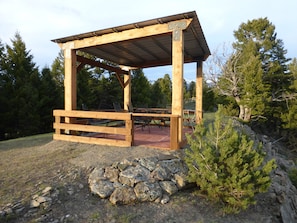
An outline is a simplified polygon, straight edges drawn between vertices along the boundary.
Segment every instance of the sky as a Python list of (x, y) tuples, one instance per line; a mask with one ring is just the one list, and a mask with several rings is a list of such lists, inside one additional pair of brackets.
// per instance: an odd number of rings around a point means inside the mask
[[(297, 57), (297, 15), (296, 11), (297, 7), (297, 1), (293, 0), (285, 0), (281, 1), (275, 0), (167, 0), (143, 0), (139, 1), (133, 0), (0, 0), (0, 39), (2, 43), (10, 45), (15, 33), (19, 32), (27, 48), (34, 57), (34, 61), (40, 70), (46, 66), (50, 67), (61, 49), (57, 45), (50, 40), (68, 36), (147, 20), (192, 11), (196, 11), (199, 20), (201, 25), (211, 53), (224, 44), (230, 44), (234, 41), (233, 32), (239, 28), (240, 24), (245, 23), (250, 20), (267, 17), (270, 22), (275, 25), (278, 38), (283, 40), (284, 44), (284, 48), (288, 50), (287, 57), (292, 58)], [(172, 70), (171, 66), (165, 66), (156, 68), (144, 69), (145, 74), (149, 80), (155, 80), (163, 76), (167, 73), (171, 75)], [(184, 66), (184, 78), (188, 81), (195, 80), (195, 64), (191, 63)]]

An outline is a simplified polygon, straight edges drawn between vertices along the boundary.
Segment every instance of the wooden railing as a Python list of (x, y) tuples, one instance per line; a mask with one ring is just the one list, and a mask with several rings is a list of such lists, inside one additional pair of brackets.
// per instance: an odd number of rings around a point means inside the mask
[[(52, 139), (59, 140), (104, 145), (129, 147), (134, 145), (134, 123), (133, 119), (136, 117), (168, 118), (170, 119), (170, 149), (175, 150), (180, 148), (178, 140), (178, 122), (179, 116), (175, 115), (167, 114), (139, 113), (115, 112), (80, 111), (76, 110), (69, 111), (62, 110), (54, 110), (53, 114), (55, 118), (54, 126), (55, 132)], [(112, 137), (112, 135), (117, 135), (116, 137)], [(117, 125), (121, 123), (123, 125)]]
[[(55, 132), (52, 139), (95, 144), (115, 146), (132, 146), (133, 142), (133, 123), (130, 113), (112, 112), (79, 111), (75, 110), (71, 111), (59, 110), (54, 110), (53, 113), (55, 120), (54, 126)], [(123, 125), (109, 125), (112, 121), (115, 123), (123, 123)], [(123, 137), (113, 137), (107, 137), (107, 135), (118, 135)], [(109, 122), (105, 122), (106, 119)]]

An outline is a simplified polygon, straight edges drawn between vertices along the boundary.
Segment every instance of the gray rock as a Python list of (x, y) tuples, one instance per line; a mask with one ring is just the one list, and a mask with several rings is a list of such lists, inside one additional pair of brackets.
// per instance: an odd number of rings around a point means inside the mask
[(166, 166), (162, 166), (158, 165), (155, 169), (156, 170), (153, 170), (151, 174), (151, 178), (161, 181), (164, 180), (169, 180), (172, 176), (171, 172), (169, 170)]
[(89, 184), (90, 184), (94, 183), (99, 180), (106, 180), (106, 176), (105, 178), (104, 175), (105, 170), (102, 168), (95, 168), (91, 173), (89, 176), (88, 180)]
[(159, 162), (160, 166), (165, 167), (173, 174), (180, 172), (185, 173), (187, 172), (187, 168), (184, 162), (181, 160), (177, 158), (173, 159), (167, 160), (163, 160)]
[(178, 189), (175, 183), (171, 181), (160, 181), (159, 183), (162, 189), (170, 195), (171, 195), (177, 192), (178, 190)]
[(126, 169), (119, 174), (119, 182), (120, 182), (125, 185), (133, 187), (136, 183), (148, 180), (150, 175), (150, 171), (144, 167), (140, 165), (136, 165), (138, 166), (131, 166)]
[(156, 168), (156, 164), (158, 161), (159, 160), (155, 157), (150, 157), (148, 158), (140, 158), (139, 161), (140, 164), (149, 170), (152, 171)]
[(161, 204), (165, 204), (168, 203), (170, 199), (168, 195), (166, 194), (164, 194), (160, 202)]
[(187, 178), (186, 180), (187, 176), (185, 174), (181, 173), (178, 173), (174, 174), (174, 181), (176, 185), (179, 189), (183, 189), (188, 183)]
[(134, 191), (139, 201), (154, 201), (157, 199), (162, 197), (162, 190), (158, 182), (151, 183), (147, 182), (140, 182), (135, 186)]
[(47, 187), (42, 191), (42, 195), (47, 196), (45, 195), (49, 195), (52, 190), (52, 187), (49, 186)]
[(105, 168), (104, 177), (105, 177), (109, 179), (109, 181), (114, 182), (118, 182), (119, 170), (113, 167), (107, 167)]
[(131, 204), (136, 203), (137, 199), (137, 198), (132, 187), (124, 186), (120, 187), (119, 187), (114, 190), (109, 199), (111, 203), (116, 205), (117, 204)]
[(47, 204), (43, 206), (47, 206), (50, 205), (50, 204), (52, 200), (50, 197), (41, 196), (37, 195), (34, 195), (33, 198), (30, 203), (30, 208), (36, 208), (40, 206), (42, 204), (48, 203)]
[(30, 208), (36, 208), (40, 206), (40, 203), (37, 201), (33, 199), (34, 200), (31, 200), (30, 204)]
[(108, 181), (103, 181), (105, 180), (101, 181), (100, 181), (90, 184), (90, 189), (93, 194), (97, 194), (100, 198), (106, 198), (110, 196), (114, 190), (115, 189), (113, 185), (114, 184)]

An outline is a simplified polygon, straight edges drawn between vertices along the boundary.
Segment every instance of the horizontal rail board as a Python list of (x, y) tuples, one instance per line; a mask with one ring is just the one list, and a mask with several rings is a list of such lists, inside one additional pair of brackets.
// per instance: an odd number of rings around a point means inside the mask
[(131, 116), (131, 114), (126, 112), (106, 112), (88, 111), (80, 111), (74, 110), (70, 111), (60, 110), (54, 110), (53, 113), (54, 116), (70, 117), (75, 118), (86, 118), (103, 119), (122, 120), (129, 120)]
[(132, 117), (159, 117), (164, 118), (168, 117), (166, 118), (170, 117), (169, 118), (173, 117), (177, 118), (179, 117), (178, 115), (166, 114), (149, 113), (132, 113)]
[(71, 135), (67, 135), (53, 134), (53, 139), (56, 140), (61, 140), (74, 142), (85, 143), (101, 145), (115, 146), (128, 147), (132, 145), (128, 142), (123, 140), (118, 140), (102, 138), (87, 137)]
[(54, 129), (63, 129), (79, 131), (90, 132), (98, 132), (116, 134), (127, 135), (129, 132), (126, 128), (114, 127), (96, 126), (88, 125), (75, 124), (61, 123), (60, 123), (54, 123)]

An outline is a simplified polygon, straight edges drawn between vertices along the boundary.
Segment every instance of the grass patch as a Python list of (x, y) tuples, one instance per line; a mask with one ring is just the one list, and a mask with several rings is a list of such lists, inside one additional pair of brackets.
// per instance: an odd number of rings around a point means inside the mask
[(0, 150), (6, 149), (25, 148), (29, 147), (40, 146), (52, 141), (52, 139), (53, 133), (49, 133), (45, 134), (42, 134), (25, 137), (17, 138), (18, 139), (13, 139), (2, 141), (0, 141)]

